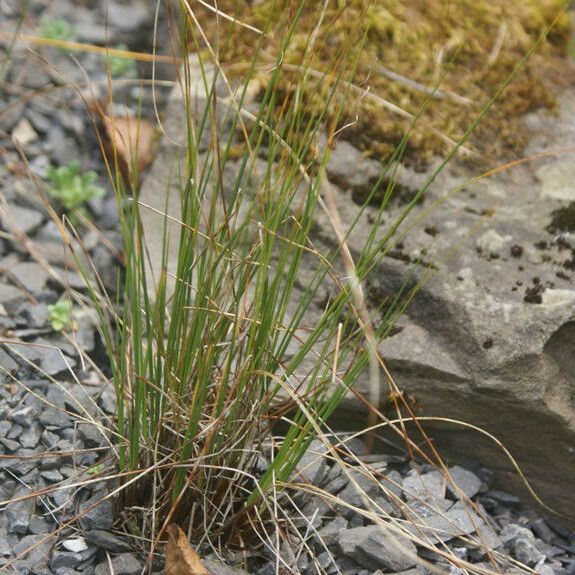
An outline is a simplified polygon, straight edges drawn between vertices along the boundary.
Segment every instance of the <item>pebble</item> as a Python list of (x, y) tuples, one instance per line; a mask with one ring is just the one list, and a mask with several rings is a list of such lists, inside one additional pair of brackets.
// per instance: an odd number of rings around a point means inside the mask
[(38, 138), (38, 136), (29, 120), (26, 118), (22, 118), (12, 130), (12, 137), (19, 146), (25, 147), (29, 146), (32, 142)]
[(36, 409), (32, 407), (24, 407), (14, 411), (9, 415), (9, 419), (13, 421), (18, 424), (28, 428), (32, 426), (37, 415)]
[(301, 476), (304, 481), (318, 486), (321, 485), (328, 470), (328, 466), (326, 457), (329, 452), (329, 450), (323, 442), (319, 440), (313, 440), (308, 448), (298, 463), (296, 470), (297, 475)]
[[(5, 511), (8, 523), (8, 532), (16, 534), (25, 534), (28, 532), (31, 517), (34, 506), (33, 498), (30, 498), (12, 503), (7, 506)], [(14, 494), (14, 498), (25, 494), (21, 492), (18, 492)]]
[[(117, 556), (112, 559), (111, 572), (115, 575), (140, 575), (142, 567), (141, 564), (133, 553), (124, 553)], [(109, 575), (110, 571), (110, 568), (107, 562), (98, 564), (95, 569), (94, 575)]]
[[(80, 505), (79, 510), (82, 515), (80, 522), (84, 529), (89, 530), (110, 530), (113, 525), (113, 516), (112, 503), (110, 499), (102, 500), (105, 495), (101, 493), (97, 493)], [(95, 506), (92, 510), (87, 511), (91, 506)]]
[(86, 531), (84, 535), (87, 542), (106, 550), (115, 553), (122, 553), (131, 551), (131, 545), (121, 538), (105, 530), (97, 529), (91, 529), (93, 530)]
[(84, 538), (80, 537), (78, 538), (67, 539), (62, 542), (63, 548), (70, 552), (77, 553), (88, 550), (88, 546)]
[[(482, 486), (482, 480), (470, 471), (458, 466), (454, 466), (449, 469), (450, 477), (457, 488), (465, 497), (472, 498), (478, 494)], [(446, 486), (448, 490), (457, 500), (462, 497), (449, 481)]]
[(378, 526), (371, 526), (342, 530), (339, 536), (338, 543), (341, 550), (344, 555), (354, 560), (362, 566), (371, 571), (382, 569), (393, 571), (403, 571), (413, 567), (417, 564), (417, 549), (411, 541), (405, 538), (400, 538), (396, 535), (387, 534)]
[(10, 231), (12, 222), (15, 223), (19, 230), (30, 236), (35, 230), (37, 230), (44, 220), (44, 216), (39, 211), (14, 204), (10, 204), (8, 211), (7, 209), (8, 216), (0, 215), (0, 223), (5, 231)]

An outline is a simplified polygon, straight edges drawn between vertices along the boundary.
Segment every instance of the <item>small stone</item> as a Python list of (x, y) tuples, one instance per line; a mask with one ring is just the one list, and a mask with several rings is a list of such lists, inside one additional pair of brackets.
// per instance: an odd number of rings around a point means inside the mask
[(73, 552), (56, 550), (52, 554), (50, 562), (50, 566), (52, 570), (63, 569), (74, 569), (82, 562), (82, 558), (80, 554), (76, 552)]
[(33, 573), (46, 573), (48, 569), (48, 560), (53, 543), (48, 541), (42, 543), (41, 540), (45, 538), (45, 534), (39, 535), (29, 535), (22, 538), (14, 547), (14, 554), (19, 555), (26, 552), (31, 549), (31, 550), (19, 563), (19, 571), (22, 573), (26, 572)]
[(48, 481), (52, 483), (58, 483), (64, 479), (63, 475), (56, 469), (49, 469), (40, 471), (40, 475)]
[(297, 475), (304, 478), (305, 481), (317, 486), (321, 485), (326, 473), (328, 467), (326, 457), (329, 448), (321, 441), (316, 439), (312, 441), (310, 445), (298, 463), (296, 470)]
[(2, 114), (0, 114), (0, 130), (10, 134), (20, 119), (24, 110), (24, 101), (21, 97), (8, 102), (2, 101)]
[(530, 525), (531, 529), (535, 535), (547, 543), (552, 544), (556, 539), (556, 535), (547, 524), (544, 518), (539, 518), (533, 521), (532, 521)]
[(444, 478), (441, 473), (434, 471), (420, 474), (416, 470), (412, 470), (407, 477), (403, 480), (403, 484), (405, 495), (408, 500), (413, 499), (433, 500), (437, 499), (440, 500), (445, 497), (445, 489), (446, 483)]
[(84, 538), (80, 537), (78, 538), (73, 538), (65, 540), (61, 543), (63, 548), (70, 552), (76, 553), (80, 553), (87, 550), (88, 546)]
[(337, 543), (341, 529), (347, 529), (349, 525), (347, 520), (343, 517), (339, 516), (335, 516), (332, 520), (328, 522), (325, 526), (318, 530), (318, 536), (325, 546), (330, 546)]
[(31, 516), (29, 528), (30, 533), (35, 534), (45, 534), (51, 531), (54, 528), (47, 521), (47, 520), (42, 517), (36, 515), (32, 517)]
[(351, 558), (368, 570), (374, 571), (381, 568), (393, 571), (403, 571), (416, 566), (417, 562), (417, 549), (411, 541), (405, 538), (400, 538), (395, 534), (387, 536), (378, 525), (344, 530), (340, 534), (338, 543), (343, 554)]
[[(142, 567), (135, 555), (131, 553), (124, 553), (117, 556), (112, 559), (112, 567), (111, 572), (115, 575), (140, 575)], [(102, 563), (96, 566), (94, 575), (109, 575), (110, 571), (108, 563)]]
[(108, 414), (114, 414), (116, 407), (116, 398), (114, 390), (111, 385), (104, 389), (100, 396), (100, 404), (103, 410)]
[[(202, 559), (202, 563), (211, 575), (245, 575), (245, 571), (229, 565), (224, 564), (220, 561), (204, 558), (206, 559)], [(303, 570), (298, 564), (300, 574)]]
[(6, 449), (10, 452), (16, 452), (20, 447), (20, 443), (17, 441), (4, 437), (0, 437), (0, 443), (5, 446)]
[(20, 304), (26, 299), (25, 292), (14, 286), (0, 282), (0, 303), (4, 308), (8, 314), (13, 314)]
[(48, 310), (47, 305), (41, 303), (36, 304), (29, 304), (25, 306), (21, 313), (27, 321), (29, 327), (41, 328), (45, 326), (47, 321), (48, 315)]
[(65, 412), (55, 408), (47, 407), (43, 411), (39, 417), (39, 422), (46, 428), (59, 430), (68, 427), (72, 425), (72, 418)]
[(13, 412), (9, 415), (9, 419), (25, 427), (29, 428), (34, 422), (35, 417), (37, 416), (37, 412), (35, 408), (31, 407), (24, 407)]
[(40, 440), (41, 434), (41, 427), (35, 422), (33, 422), (32, 425), (21, 434), (18, 439), (22, 447), (26, 449), (31, 449), (35, 448), (38, 444)]
[(16, 439), (23, 433), (24, 429), (21, 425), (15, 424), (13, 424), (7, 432), (6, 434), (6, 438), (11, 439)]
[(35, 131), (30, 122), (27, 118), (22, 118), (18, 123), (13, 129), (11, 134), (13, 139), (20, 145), (25, 147), (32, 142), (37, 139), (38, 135)]
[(4, 230), (9, 231), (13, 222), (19, 229), (28, 235), (32, 234), (42, 224), (44, 217), (40, 212), (27, 208), (22, 207), (14, 204), (10, 204), (7, 214), (0, 217), (0, 221)]
[(0, 557), (10, 557), (13, 551), (12, 547), (8, 541), (8, 534), (6, 530), (0, 527)]
[(86, 541), (98, 547), (114, 553), (121, 553), (128, 552), (132, 550), (131, 546), (124, 540), (108, 531), (98, 529), (94, 529), (85, 532), (84, 536)]
[(6, 370), (13, 374), (14, 374), (18, 371), (19, 367), (18, 363), (5, 351), (0, 347), (0, 365)]
[(21, 262), (13, 267), (12, 271), (26, 290), (34, 294), (40, 294), (46, 286), (49, 277), (47, 272), (34, 262)]
[[(103, 500), (104, 494), (98, 493), (80, 505), (80, 511), (83, 515), (81, 516), (80, 521), (84, 529), (89, 530), (93, 529), (102, 530), (110, 530), (113, 526), (113, 516), (112, 503), (110, 499)], [(87, 511), (91, 506), (95, 506), (91, 510)]]
[(51, 125), (50, 120), (43, 114), (32, 108), (28, 108), (25, 113), (30, 122), (35, 130), (40, 133), (45, 134), (49, 132)]
[(520, 503), (520, 499), (516, 496), (504, 491), (500, 490), (489, 490), (485, 495), (486, 497), (491, 499), (502, 505), (509, 507), (517, 507)]
[[(469, 498), (473, 498), (480, 490), (483, 482), (472, 472), (458, 466), (454, 466), (449, 469), (449, 471), (452, 481), (461, 493)], [(447, 487), (448, 491), (458, 500), (462, 497), (448, 480)]]
[(516, 524), (510, 523), (504, 527), (500, 534), (501, 539), (512, 552), (517, 560), (530, 566), (533, 566), (546, 557), (537, 549), (535, 537), (531, 530)]
[(5, 512), (8, 522), (8, 533), (25, 534), (28, 532), (31, 517), (34, 505), (32, 498), (15, 502), (8, 505)]
[(482, 528), (485, 525), (482, 519), (469, 509), (454, 506), (454, 507), (445, 512), (433, 514), (425, 517), (421, 516), (417, 518), (418, 526), (408, 525), (405, 528), (417, 535), (423, 534), (431, 539), (435, 541), (443, 542), (448, 541), (454, 538), (475, 533), (478, 528)]

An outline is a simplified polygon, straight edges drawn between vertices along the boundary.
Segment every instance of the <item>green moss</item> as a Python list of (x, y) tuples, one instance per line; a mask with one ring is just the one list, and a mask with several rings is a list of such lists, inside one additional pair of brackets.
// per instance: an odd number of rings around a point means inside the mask
[[(554, 28), (522, 72), (516, 77), (468, 144), (485, 157), (502, 157), (522, 150), (526, 137), (519, 118), (526, 113), (542, 107), (552, 109), (556, 101), (545, 80), (554, 70), (560, 73), (570, 38), (570, 22), (567, 14), (561, 12), (564, 2), (560, 0), (422, 0), (411, 2), (400, 0), (336, 0), (330, 3), (307, 64), (329, 76), (342, 52), (351, 47), (358, 63), (355, 84), (415, 115), (425, 105), (406, 153), (408, 157), (422, 159), (445, 151), (446, 143), (433, 132), (439, 131), (453, 139), (459, 138), (480, 110), (514, 69), (547, 26), (557, 18)], [(346, 137), (370, 154), (384, 158), (395, 148), (408, 127), (409, 121), (386, 110), (366, 96), (357, 107), (356, 97), (352, 97), (341, 125), (358, 120), (346, 130)], [(297, 0), (267, 0), (252, 8), (245, 2), (220, 0), (218, 7), (242, 21), (264, 28), (272, 24), (269, 36), (264, 43), (261, 65), (269, 67), (278, 53), (280, 33), (274, 29), (284, 15), (296, 13)], [(220, 56), (225, 65), (251, 61), (258, 39), (257, 35), (220, 20)], [(284, 58), (285, 63), (300, 64), (306, 52), (310, 35), (317, 24), (322, 2), (308, 2)], [(444, 93), (451, 92), (472, 100), (474, 104), (466, 105), (447, 97), (429, 99), (427, 94), (391, 80), (381, 70), (381, 66), (427, 87), (439, 86)], [(304, 106), (310, 114), (324, 105), (312, 83), (304, 98)], [(294, 92), (295, 71), (286, 70), (282, 82), (283, 93), (288, 97)], [(201, 19), (208, 32), (216, 26), (213, 14), (206, 12)]]

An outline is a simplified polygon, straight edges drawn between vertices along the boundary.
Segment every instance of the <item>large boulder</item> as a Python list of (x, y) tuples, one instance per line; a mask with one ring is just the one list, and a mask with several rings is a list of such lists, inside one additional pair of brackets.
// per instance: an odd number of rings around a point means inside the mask
[[(393, 335), (382, 342), (380, 350), (400, 388), (406, 391), (422, 416), (453, 418), (479, 427), (501, 440), (518, 462), (536, 491), (551, 507), (575, 519), (575, 269), (575, 99), (570, 92), (559, 99), (559, 115), (535, 114), (525, 119), (535, 135), (525, 154), (531, 161), (507, 168), (478, 182), (471, 179), (478, 173), (456, 159), (442, 172), (399, 229), (369, 286), (374, 304), (381, 303), (381, 297), (406, 287), (418, 289)], [(518, 489), (522, 485), (509, 460), (494, 441), (475, 430), (444, 421), (427, 421), (422, 424), (441, 452), (459, 459), (477, 459), (499, 471), (501, 481), (512, 480)], [(356, 173), (373, 174), (373, 160), (364, 160), (350, 145), (341, 143), (332, 160), (331, 177), (344, 186), (339, 193), (340, 209), (350, 223), (358, 211), (352, 199), (360, 193), (351, 176), (341, 177), (355, 166)], [(359, 253), (367, 239), (371, 214), (368, 209), (350, 236), (351, 252)], [(402, 168), (399, 175), (403, 195), (411, 188), (413, 193), (432, 172), (433, 167), (424, 174)], [(336, 426), (357, 421), (362, 405), (352, 396), (336, 415)], [(404, 200), (390, 203), (385, 220), (391, 222), (400, 216)], [(359, 382), (359, 390), (367, 393), (367, 377)]]

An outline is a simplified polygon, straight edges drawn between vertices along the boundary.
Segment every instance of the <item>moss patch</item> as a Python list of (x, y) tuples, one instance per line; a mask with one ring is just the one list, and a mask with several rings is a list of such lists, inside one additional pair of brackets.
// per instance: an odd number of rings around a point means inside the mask
[[(283, 58), (285, 65), (281, 87), (285, 96), (293, 96), (298, 71), (293, 68), (301, 64), (307, 51), (307, 65), (330, 77), (343, 54), (351, 47), (351, 59), (357, 59), (357, 70), (353, 80), (355, 85), (414, 114), (426, 104), (406, 151), (407, 157), (423, 159), (446, 150), (446, 142), (437, 136), (437, 131), (457, 140), (500, 85), (511, 73), (545, 28), (560, 14), (551, 32), (520, 74), (515, 78), (467, 145), (487, 157), (502, 157), (521, 150), (526, 138), (519, 119), (523, 114), (541, 107), (552, 109), (555, 101), (545, 81), (552, 75), (561, 76), (570, 36), (570, 19), (562, 12), (563, 0), (416, 0), (331, 0), (325, 14), (312, 50), (308, 50), (310, 36), (318, 24), (323, 1), (307, 2)], [(396, 146), (409, 126), (409, 121), (387, 110), (370, 97), (360, 98), (354, 93), (348, 95), (345, 117), (339, 119), (339, 125), (351, 124), (344, 137), (380, 159), (386, 158)], [(295, 0), (271, 0), (250, 4), (233, 0), (218, 0), (218, 8), (241, 21), (268, 30), (261, 54), (261, 66), (269, 68), (279, 53), (280, 26), (287, 27), (299, 3)], [(241, 69), (241, 64), (251, 61), (259, 39), (258, 35), (220, 19), (218, 41), (221, 61), (232, 69)], [(319, 96), (327, 78), (310, 77), (303, 101), (305, 107), (311, 114), (326, 103)], [(430, 98), (425, 92), (389, 78), (388, 70), (429, 88), (439, 85), (442, 98)], [(206, 11), (199, 17), (209, 36), (216, 42), (214, 14)], [(449, 94), (460, 95), (473, 103), (467, 104)]]

